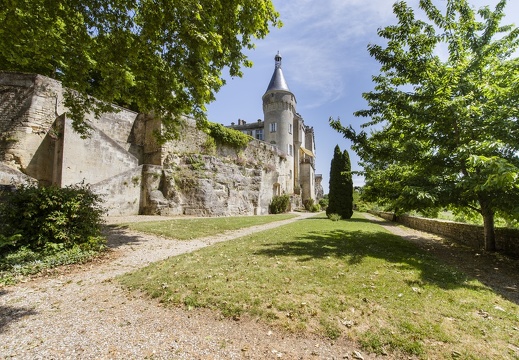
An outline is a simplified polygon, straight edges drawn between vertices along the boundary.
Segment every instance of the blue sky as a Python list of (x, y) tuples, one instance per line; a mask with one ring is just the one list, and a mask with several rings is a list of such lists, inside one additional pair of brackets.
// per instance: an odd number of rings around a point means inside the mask
[[(393, 0), (292, 0), (288, 1), (274, 0), (274, 4), (284, 25), (281, 29), (272, 29), (270, 34), (264, 39), (256, 42), (256, 50), (245, 52), (255, 65), (251, 68), (245, 69), (243, 78), (226, 77), (227, 83), (216, 96), (216, 101), (208, 106), (208, 119), (227, 126), (241, 118), (249, 122), (263, 119), (262, 98), (274, 70), (274, 57), (278, 50), (282, 57), (282, 69), (290, 89), (297, 99), (297, 110), (303, 117), (306, 125), (314, 127), (316, 144), (316, 173), (322, 174), (324, 191), (328, 193), (329, 170), (334, 148), (338, 144), (340, 148), (349, 150), (353, 170), (361, 170), (357, 163), (359, 157), (350, 149), (351, 143), (329, 127), (328, 122), (329, 117), (340, 117), (344, 125), (352, 124), (357, 129), (366, 119), (353, 117), (353, 112), (367, 107), (361, 93), (373, 90), (371, 76), (379, 73), (380, 65), (367, 53), (367, 44), (382, 42), (376, 33), (377, 29), (396, 22), (392, 9)], [(519, 0), (509, 0), (505, 10), (507, 14), (503, 24), (513, 23), (519, 26)], [(488, 4), (492, 9), (499, 0), (468, 0), (476, 9)], [(418, 0), (408, 0), (408, 4), (418, 10)], [(364, 180), (360, 177), (354, 177), (354, 185), (362, 185)], [(440, 7), (446, 0), (433, 0)]]

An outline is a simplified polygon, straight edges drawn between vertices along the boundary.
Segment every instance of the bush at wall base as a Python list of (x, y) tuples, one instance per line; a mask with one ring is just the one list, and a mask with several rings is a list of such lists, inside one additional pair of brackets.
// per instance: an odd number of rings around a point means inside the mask
[(54, 186), (44, 187), (39, 187), (31, 185), (20, 185), (15, 191), (3, 192), (0, 203), (0, 235), (5, 245), (4, 249), (15, 250), (22, 247), (26, 247), (32, 250), (50, 252), (79, 245), (83, 247), (96, 247), (104, 242), (101, 236), (102, 217), (105, 212), (101, 205), (100, 195), (94, 194), (84, 183), (63, 188)]
[(269, 213), (274, 214), (287, 213), (290, 209), (290, 199), (288, 195), (281, 195), (279, 196), (274, 196), (269, 206)]

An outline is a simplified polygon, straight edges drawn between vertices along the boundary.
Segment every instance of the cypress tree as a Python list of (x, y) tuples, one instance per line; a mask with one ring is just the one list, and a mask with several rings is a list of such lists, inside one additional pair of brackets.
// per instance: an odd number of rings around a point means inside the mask
[(334, 156), (331, 162), (329, 186), (329, 204), (326, 211), (327, 215), (334, 213), (339, 214), (344, 219), (350, 219), (353, 213), (353, 184), (351, 174), (351, 164), (348, 152), (345, 149), (343, 153), (337, 144), (334, 150)]

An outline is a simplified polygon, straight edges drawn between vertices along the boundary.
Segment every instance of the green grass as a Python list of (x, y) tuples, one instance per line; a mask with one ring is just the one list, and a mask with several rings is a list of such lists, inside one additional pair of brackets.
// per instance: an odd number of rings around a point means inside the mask
[(141, 222), (121, 225), (129, 228), (133, 230), (183, 240), (189, 240), (223, 233), (226, 231), (236, 230), (244, 228), (293, 218), (297, 216), (292, 214), (281, 214), (279, 215), (251, 216), (235, 217), (205, 218), (179, 219), (159, 221)]
[(332, 222), (322, 215), (206, 248), (153, 264), (136, 272), (121, 277), (120, 281), (129, 288), (143, 290), (152, 297), (172, 306), (184, 306), (189, 309), (200, 307), (210, 308), (232, 318), (245, 314), (294, 332), (304, 333), (313, 332), (334, 339), (342, 336), (359, 342), (366, 351), (408, 355), (424, 358), (449, 358), (453, 356), (466, 359), (509, 359), (518, 358), (513, 346), (519, 346), (519, 306), (497, 295), (478, 281), (440, 263), (412, 244), (357, 216), (351, 220)]
[(65, 249), (50, 253), (40, 252), (36, 252), (24, 247), (13, 252), (0, 254), (0, 285), (11, 285), (17, 283), (27, 276), (35, 275), (43, 271), (55, 268), (59, 266), (66, 265), (84, 263), (90, 261), (101, 254), (105, 249), (104, 245), (95, 249), (86, 249), (76, 245), (71, 248)]

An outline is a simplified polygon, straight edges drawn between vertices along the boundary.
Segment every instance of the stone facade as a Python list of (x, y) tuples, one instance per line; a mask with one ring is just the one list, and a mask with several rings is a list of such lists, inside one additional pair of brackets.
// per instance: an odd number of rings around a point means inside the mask
[(284, 184), (280, 184), (280, 188), (284, 188), (287, 193), (293, 193), (301, 196), (303, 201), (310, 199), (317, 200), (316, 192), (315, 163), (315, 138), (313, 128), (305, 125), (302, 117), (296, 110), (297, 102), (295, 96), (290, 90), (281, 69), (281, 57), (278, 53), (275, 57), (275, 69), (266, 91), (262, 98), (264, 119), (249, 123), (239, 118), (238, 124), (232, 123), (230, 127), (264, 141), (276, 147), (281, 152), (285, 154), (290, 169), (289, 176)]
[[(216, 148), (207, 148), (207, 134), (197, 129), (193, 120), (186, 118), (180, 140), (158, 145), (153, 136), (154, 130), (160, 130), (160, 123), (151, 117), (120, 108), (115, 113), (103, 114), (98, 120), (88, 114), (85, 120), (91, 129), (89, 137), (84, 139), (73, 131), (71, 122), (62, 103), (63, 89), (60, 82), (40, 75), (0, 72), (0, 185), (33, 182), (48, 185), (65, 186), (82, 182), (86, 183), (103, 196), (109, 215), (146, 214), (220, 216), (266, 214), (273, 195), (279, 193), (292, 194), (292, 164), (284, 153), (272, 145), (256, 139), (245, 148), (236, 149), (217, 144)], [(292, 203), (300, 203), (296, 196)]]
[[(484, 248), (484, 236), (483, 227), (475, 225), (435, 219), (430, 219), (404, 215), (396, 216), (392, 213), (375, 211), (370, 212), (389, 221), (394, 221), (411, 228), (443, 236), (447, 237), (457, 243), (476, 249), (480, 250)], [(496, 249), (513, 256), (519, 257), (519, 229), (495, 228), (496, 242)]]

